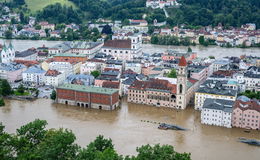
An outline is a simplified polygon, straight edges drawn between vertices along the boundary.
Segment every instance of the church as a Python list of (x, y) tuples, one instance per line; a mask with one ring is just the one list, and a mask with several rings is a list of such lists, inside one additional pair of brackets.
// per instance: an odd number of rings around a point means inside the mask
[(194, 94), (195, 89), (198, 84), (198, 81), (194, 79), (188, 78), (187, 67), (187, 62), (184, 56), (182, 56), (179, 62), (178, 67), (177, 78), (153, 79), (146, 81), (135, 81), (129, 88), (128, 96), (127, 100), (132, 103), (143, 104), (155, 106), (160, 107), (166, 107), (178, 109), (185, 109), (190, 102)]
[(0, 47), (0, 63), (9, 63), (13, 61), (15, 57), (15, 50), (12, 44), (10, 43), (8, 46), (4, 44), (3, 47), (1, 44)]

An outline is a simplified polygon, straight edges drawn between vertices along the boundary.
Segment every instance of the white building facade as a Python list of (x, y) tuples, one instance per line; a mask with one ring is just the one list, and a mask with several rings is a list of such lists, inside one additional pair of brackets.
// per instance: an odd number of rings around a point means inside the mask
[(215, 99), (207, 98), (209, 99), (206, 99), (204, 104), (202, 108), (201, 115), (201, 122), (202, 124), (219, 126), (229, 128), (233, 127), (232, 126), (232, 109), (234, 102), (234, 101), (227, 100), (223, 100)]
[(45, 71), (39, 67), (33, 66), (32, 66), (22, 73), (23, 81), (25, 83), (35, 85), (43, 85), (44, 83), (44, 76), (46, 72), (47, 71)]

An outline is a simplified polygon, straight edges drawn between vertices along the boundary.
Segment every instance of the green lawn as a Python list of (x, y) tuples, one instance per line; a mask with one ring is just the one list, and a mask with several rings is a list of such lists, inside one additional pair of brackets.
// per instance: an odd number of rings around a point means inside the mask
[(14, 94), (17, 96), (26, 96), (30, 95), (30, 93), (25, 91), (23, 94), (20, 93), (16, 91), (14, 91)]
[(37, 11), (42, 9), (47, 6), (51, 4), (59, 3), (63, 5), (71, 6), (75, 7), (75, 5), (71, 2), (68, 0), (25, 0), (27, 5), (28, 5), (28, 8), (32, 11), (30, 12), (35, 13)]

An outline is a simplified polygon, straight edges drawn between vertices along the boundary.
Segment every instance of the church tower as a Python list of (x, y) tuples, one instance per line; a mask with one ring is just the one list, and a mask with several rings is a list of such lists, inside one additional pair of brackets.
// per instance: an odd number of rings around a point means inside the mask
[(4, 44), (2, 47), (1, 49), (0, 47), (0, 63), (9, 63), (13, 61), (15, 57), (15, 51), (13, 46), (10, 42), (9, 46), (8, 46)]
[(187, 104), (186, 100), (187, 86), (187, 64), (186, 60), (184, 56), (182, 56), (180, 60), (178, 65), (179, 67), (177, 75), (177, 96), (176, 103), (177, 109), (185, 109)]

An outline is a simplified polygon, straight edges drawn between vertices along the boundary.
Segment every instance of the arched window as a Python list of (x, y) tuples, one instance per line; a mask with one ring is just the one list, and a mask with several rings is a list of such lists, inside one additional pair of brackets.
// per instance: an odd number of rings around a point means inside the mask
[(183, 87), (182, 84), (180, 84), (179, 89), (179, 93), (182, 94)]

